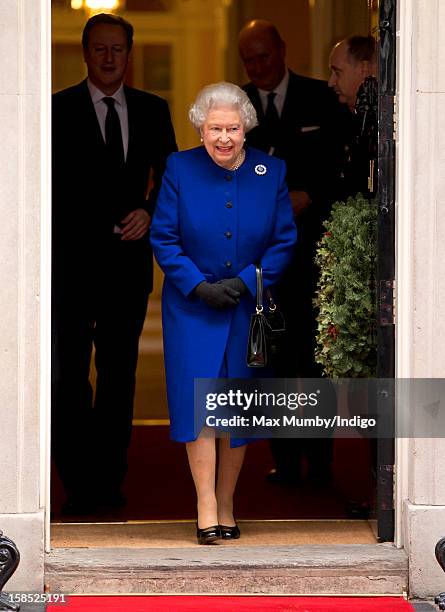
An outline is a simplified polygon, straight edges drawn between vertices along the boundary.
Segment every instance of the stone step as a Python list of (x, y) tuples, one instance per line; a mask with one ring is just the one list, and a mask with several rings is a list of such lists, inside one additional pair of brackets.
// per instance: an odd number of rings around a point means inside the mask
[(196, 546), (188, 548), (64, 548), (53, 549), (47, 556), (45, 567), (45, 583), (50, 592), (61, 592), (77, 594), (108, 593), (144, 593), (273, 594), (401, 594), (407, 590), (408, 578), (408, 562), (405, 552), (386, 544), (278, 546)]

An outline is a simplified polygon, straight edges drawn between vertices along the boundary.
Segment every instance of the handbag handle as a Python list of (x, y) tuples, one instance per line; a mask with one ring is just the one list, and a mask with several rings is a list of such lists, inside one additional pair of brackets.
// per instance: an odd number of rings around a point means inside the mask
[(260, 264), (256, 264), (256, 313), (259, 314), (263, 311), (263, 283), (262, 268)]
[[(256, 264), (256, 313), (259, 314), (263, 311), (263, 277), (261, 264)], [(268, 303), (268, 307), (270, 312), (274, 312), (276, 309), (276, 305), (274, 301), (271, 293), (268, 288), (265, 293)]]

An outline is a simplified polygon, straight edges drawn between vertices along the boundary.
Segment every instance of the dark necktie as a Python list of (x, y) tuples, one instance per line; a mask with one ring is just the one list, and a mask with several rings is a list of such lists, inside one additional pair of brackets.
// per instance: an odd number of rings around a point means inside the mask
[(274, 101), (277, 94), (274, 92), (270, 92), (267, 96), (267, 104), (265, 114), (266, 119), (269, 121), (279, 121), (279, 117), (277, 109)]
[(108, 108), (105, 123), (105, 136), (106, 148), (110, 162), (114, 167), (119, 168), (123, 166), (125, 161), (121, 128), (119, 117), (115, 107), (115, 100), (111, 97), (104, 97), (103, 100)]
[(274, 92), (270, 92), (267, 96), (268, 101), (266, 107), (264, 121), (267, 131), (269, 143), (269, 146), (274, 146), (276, 143), (278, 135), (279, 121), (279, 117), (277, 109), (274, 100), (277, 94)]

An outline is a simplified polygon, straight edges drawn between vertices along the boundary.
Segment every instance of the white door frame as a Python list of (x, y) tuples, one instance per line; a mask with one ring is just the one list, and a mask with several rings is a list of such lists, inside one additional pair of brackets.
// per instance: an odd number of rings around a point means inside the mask
[[(397, 1), (397, 50), (396, 79), (397, 84), (396, 115), (396, 195), (395, 199), (396, 237), (396, 278), (397, 282), (396, 297), (396, 378), (412, 378), (412, 281), (414, 272), (411, 252), (413, 240), (412, 233), (413, 189), (412, 154), (414, 145), (413, 137), (412, 98), (412, 56), (413, 0), (403, 0), (403, 11), (402, 0)], [(396, 438), (395, 469), (395, 545), (403, 548), (403, 518), (402, 513), (403, 503), (408, 497), (409, 439), (405, 438)], [(407, 407), (403, 397), (398, 397), (397, 410), (403, 411)]]
[(41, 116), (40, 129), (40, 195), (41, 203), (40, 226), (40, 507), (44, 509), (45, 519), (44, 534), (46, 551), (50, 551), (50, 492), (51, 468), (50, 457), (51, 441), (50, 434), (51, 412), (51, 217), (51, 61), (51, 0), (40, 0), (40, 28), (41, 32), (40, 41), (41, 64), (40, 77), (40, 112)]
[[(51, 0), (40, 0), (41, 57), (40, 86), (41, 117), (40, 142), (41, 176), (41, 204), (40, 311), (40, 506), (45, 510), (45, 550), (50, 551), (50, 519), (51, 439), (50, 433), (51, 413), (51, 200)], [(402, 12), (399, 0), (397, 4), (397, 64), (398, 138), (396, 153), (396, 264), (397, 268), (396, 376), (404, 378), (411, 375), (410, 349), (411, 343), (411, 311), (410, 304), (412, 271), (410, 258), (412, 203), (411, 172), (412, 119), (410, 114), (411, 104), (411, 49), (413, 10), (412, 0), (404, 0)], [(407, 453), (409, 439), (397, 439), (396, 444), (395, 467), (395, 542), (398, 547), (403, 547), (402, 512), (402, 501), (407, 498), (407, 472), (408, 468)]]

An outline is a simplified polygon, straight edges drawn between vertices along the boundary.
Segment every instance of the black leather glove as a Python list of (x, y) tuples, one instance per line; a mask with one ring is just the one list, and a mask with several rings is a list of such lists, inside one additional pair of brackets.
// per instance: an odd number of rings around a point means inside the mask
[(219, 283), (223, 284), (228, 287), (235, 290), (236, 291), (241, 295), (242, 295), (247, 292), (247, 287), (240, 277), (236, 277), (234, 278), (228, 278), (220, 280)]
[(232, 288), (221, 283), (209, 283), (203, 280), (194, 290), (194, 294), (206, 303), (211, 307), (217, 309), (223, 309), (235, 306), (240, 303), (239, 302), (240, 293)]

